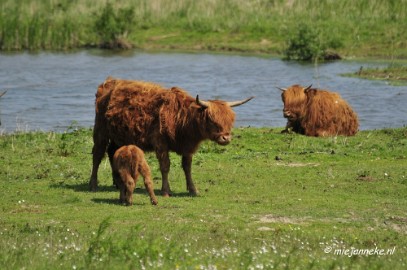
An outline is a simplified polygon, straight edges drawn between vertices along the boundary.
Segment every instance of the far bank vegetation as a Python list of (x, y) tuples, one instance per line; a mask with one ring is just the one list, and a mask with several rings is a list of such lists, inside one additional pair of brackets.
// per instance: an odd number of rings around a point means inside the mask
[(344, 56), (370, 56), (407, 58), (407, 30), (405, 26), (407, 15), (407, 0), (382, 1), (378, 0), (343, 1), (317, 0), (266, 0), (254, 1), (232, 0), (199, 1), (191, 0), (172, 1), (156, 0), (151, 1), (143, 0), (134, 1), (126, 0), (95, 1), (47, 0), (4, 0), (0, 9), (0, 49), (5, 51), (14, 50), (67, 50), (75, 48), (92, 47), (127, 49), (131, 48), (154, 49), (203, 50), (267, 53), (283, 55), (288, 59), (303, 60)]

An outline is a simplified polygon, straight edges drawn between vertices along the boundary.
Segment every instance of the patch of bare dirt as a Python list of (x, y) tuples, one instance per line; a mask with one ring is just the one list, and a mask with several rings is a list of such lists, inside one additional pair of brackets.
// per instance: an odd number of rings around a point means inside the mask
[(357, 177), (357, 180), (362, 181), (368, 182), (372, 182), (375, 181), (375, 178), (371, 177), (373, 176), (365, 175), (361, 175)]
[(320, 165), (319, 163), (277, 163), (278, 166), (296, 167), (304, 167), (308, 166), (312, 167), (316, 167)]
[(264, 223), (276, 223), (293, 224), (300, 224), (304, 222), (306, 218), (295, 218), (279, 216), (275, 216), (271, 214), (267, 215), (260, 217), (259, 222)]
[(407, 217), (397, 217), (393, 216), (383, 222), (385, 223), (384, 224), (389, 227), (393, 230), (400, 233), (403, 233), (407, 234)]

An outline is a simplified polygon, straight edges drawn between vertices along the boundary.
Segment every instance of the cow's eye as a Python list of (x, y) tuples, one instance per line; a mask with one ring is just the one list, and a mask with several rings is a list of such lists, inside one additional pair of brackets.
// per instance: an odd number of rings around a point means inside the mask
[(218, 133), (222, 131), (220, 130), (222, 130), (220, 126), (215, 124), (216, 123), (210, 123), (212, 124), (208, 125), (209, 127), (212, 132), (216, 132)]

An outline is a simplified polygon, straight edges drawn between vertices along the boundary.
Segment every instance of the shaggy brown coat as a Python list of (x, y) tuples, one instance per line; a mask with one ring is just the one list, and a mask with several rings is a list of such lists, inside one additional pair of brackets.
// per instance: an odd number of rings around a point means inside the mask
[(170, 166), (169, 151), (173, 151), (182, 156), (182, 166), (185, 173), (187, 189), (191, 195), (196, 195), (197, 191), (191, 177), (191, 169), (192, 157), (203, 140), (209, 139), (223, 145), (229, 144), (231, 137), (231, 130), (235, 119), (235, 115), (231, 107), (240, 105), (252, 99), (231, 103), (218, 100), (214, 100), (203, 102), (193, 98), (180, 88), (174, 87), (170, 89), (165, 89), (161, 86), (153, 83), (109, 78), (99, 86), (96, 95), (96, 113), (94, 131), (93, 164), (90, 187), (94, 192), (97, 188), (97, 171), (108, 145), (108, 152), (110, 160), (117, 148), (123, 145), (136, 145), (145, 151), (154, 151), (159, 161), (162, 175), (162, 194), (167, 197), (171, 193), (168, 181), (168, 174)]
[(324, 90), (314, 89), (310, 87), (305, 88), (299, 85), (294, 85), (286, 89), (281, 88), (282, 92), (282, 100), (284, 104), (283, 114), (288, 120), (285, 132), (291, 129), (295, 132), (309, 136), (333, 136), (338, 135), (351, 136), (355, 135), (358, 131), (359, 124), (357, 115), (346, 101), (337, 93)]
[(114, 181), (120, 191), (120, 202), (129, 205), (133, 205), (133, 192), (140, 174), (143, 176), (145, 187), (149, 194), (152, 205), (157, 205), (157, 201), (154, 192), (150, 169), (145, 159), (143, 151), (136, 146), (132, 145), (123, 146), (116, 151), (113, 157), (112, 169), (113, 173)]

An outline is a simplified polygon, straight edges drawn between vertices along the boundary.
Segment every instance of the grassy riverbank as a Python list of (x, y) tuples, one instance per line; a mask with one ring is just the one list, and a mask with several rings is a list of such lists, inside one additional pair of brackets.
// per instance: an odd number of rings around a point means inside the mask
[[(71, 129), (64, 133), (25, 133), (0, 136), (0, 183), (2, 191), (0, 225), (0, 268), (9, 269), (184, 269), (405, 269), (407, 265), (407, 179), (406, 162), (407, 128), (363, 131), (353, 137), (313, 138), (292, 134), (280, 134), (281, 129), (257, 128), (235, 128), (232, 144), (223, 148), (207, 141), (202, 145), (193, 162), (193, 174), (201, 195), (194, 198), (187, 195), (179, 157), (173, 154), (170, 178), (174, 196), (170, 198), (159, 197), (159, 206), (151, 206), (140, 179), (133, 206), (127, 207), (118, 204), (118, 191), (112, 188), (109, 165), (103, 161), (100, 171), (101, 190), (96, 193), (88, 192), (88, 179), (90, 174), (92, 141), (90, 129)], [(156, 192), (162, 187), (155, 156), (148, 153), (147, 157), (152, 170)]]
[(366, 79), (377, 80), (385, 80), (389, 81), (392, 85), (407, 85), (407, 66), (403, 65), (390, 65), (385, 68), (365, 68), (361, 67), (358, 72), (344, 74), (344, 76), (355, 77)]
[(22, 0), (4, 0), (0, 9), (0, 49), (5, 50), (27, 50), (52, 49), (61, 50), (91, 46), (119, 44), (123, 46), (132, 45), (141, 49), (198, 50), (230, 51), (275, 54), (282, 55), (289, 41), (296, 36), (301, 25), (312, 32), (312, 47), (322, 47), (336, 51), (341, 55), (347, 57), (357, 56), (362, 57), (407, 58), (406, 42), (407, 38), (407, 0), (386, 1), (376, 0), (345, 1), (314, 0), (302, 1), (296, 0), (252, 1), (234, 0), (196, 1), (192, 0), (172, 1), (157, 0), (151, 1), (142, 0), (136, 1), (122, 0), (100, 1), (40, 0), (36, 1)]

